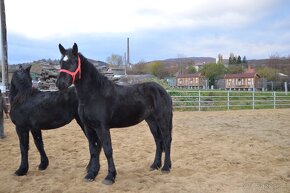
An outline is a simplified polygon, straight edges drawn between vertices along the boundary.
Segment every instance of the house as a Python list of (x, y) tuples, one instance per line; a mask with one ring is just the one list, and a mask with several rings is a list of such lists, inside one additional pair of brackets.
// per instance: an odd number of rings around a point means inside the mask
[(176, 76), (176, 86), (182, 88), (189, 88), (200, 89), (206, 87), (205, 80), (205, 78), (200, 74), (202, 73), (197, 73), (193, 74), (180, 74)]
[(174, 77), (166, 77), (165, 79), (167, 83), (170, 87), (176, 87), (176, 78)]
[(225, 85), (225, 89), (228, 90), (261, 90), (262, 88), (261, 79), (260, 75), (258, 75), (252, 65), (248, 65), (248, 69), (243, 73), (235, 74), (226, 74), (224, 75)]

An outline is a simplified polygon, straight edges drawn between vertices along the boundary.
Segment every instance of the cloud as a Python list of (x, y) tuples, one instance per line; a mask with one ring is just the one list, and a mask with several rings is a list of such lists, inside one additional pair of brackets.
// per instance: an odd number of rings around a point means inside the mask
[(131, 50), (131, 59), (133, 63), (142, 60), (146, 61), (176, 57), (180, 55), (191, 56), (217, 56), (220, 52), (226, 58), (230, 52), (241, 55), (245, 55), (249, 58), (265, 58), (274, 52), (286, 56), (290, 55), (289, 18), (290, 3), (285, 0), (174, 0), (148, 0), (144, 1), (128, 0), (119, 1), (115, 0), (98, 1), (94, 0), (10, 0), (5, 1), (8, 36), (9, 60), (26, 61), (32, 58), (58, 58), (59, 54), (56, 45), (61, 42), (66, 46), (70, 46), (75, 42), (79, 43), (81, 51), (87, 56), (95, 59), (104, 60), (112, 53), (123, 55), (126, 50), (126, 38), (130, 36)]
[(171, 1), (159, 0), (160, 1), (153, 0), (141, 1), (127, 0), (119, 1), (109, 0), (105, 1), (85, 0), (80, 1), (76, 0), (24, 0), (8, 0), (6, 4), (7, 25), (9, 30), (13, 33), (21, 34), (31, 38), (49, 38), (57, 36), (68, 36), (77, 34), (106, 33), (132, 33), (144, 30), (162, 30), (180, 28), (185, 28), (216, 27), (222, 25), (226, 27), (237, 27), (251, 22), (257, 18), (265, 9), (269, 9), (276, 0), (237, 0), (233, 1), (225, 0), (212, 1), (208, 0), (175, 0)]

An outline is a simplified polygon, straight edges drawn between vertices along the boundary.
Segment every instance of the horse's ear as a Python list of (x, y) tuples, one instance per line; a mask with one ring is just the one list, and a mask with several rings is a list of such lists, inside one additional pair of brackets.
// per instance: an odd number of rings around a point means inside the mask
[(60, 44), (59, 43), (59, 47), (60, 53), (64, 56), (66, 53), (66, 51), (64, 47)]
[(32, 66), (31, 65), (29, 66), (25, 69), (26, 71), (26, 72), (30, 73), (31, 68)]
[(76, 43), (74, 43), (72, 50), (72, 54), (76, 56), (78, 56), (78, 47)]

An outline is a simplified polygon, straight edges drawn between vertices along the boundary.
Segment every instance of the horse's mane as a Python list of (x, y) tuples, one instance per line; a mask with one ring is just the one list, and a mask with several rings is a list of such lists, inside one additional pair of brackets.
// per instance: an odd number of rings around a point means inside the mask
[[(86, 66), (85, 71), (91, 74), (91, 80), (98, 83), (96, 85), (101, 88), (102, 87), (106, 87), (113, 84), (113, 82), (111, 81), (105, 76), (98, 71), (91, 62), (90, 63), (86, 57), (84, 57), (80, 52), (79, 54), (80, 58), (83, 66), (84, 65)], [(82, 69), (84, 69), (83, 67)]]
[(15, 87), (13, 86), (11, 86), (10, 89), (10, 93), (9, 98), (11, 103), (11, 107), (15, 106), (13, 105), (24, 103), (29, 98), (36, 93), (41, 92), (37, 89), (32, 87), (21, 91), (17, 91)]

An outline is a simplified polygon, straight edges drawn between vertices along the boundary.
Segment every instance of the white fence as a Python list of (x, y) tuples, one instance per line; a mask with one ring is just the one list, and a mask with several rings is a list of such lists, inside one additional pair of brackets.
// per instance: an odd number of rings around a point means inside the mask
[(174, 109), (203, 111), (222, 110), (250, 109), (267, 109), (286, 108), (290, 108), (290, 94), (286, 92), (268, 92), (246, 91), (203, 91), (199, 90), (195, 91), (169, 90), (168, 92), (171, 96), (173, 101), (173, 105)]

